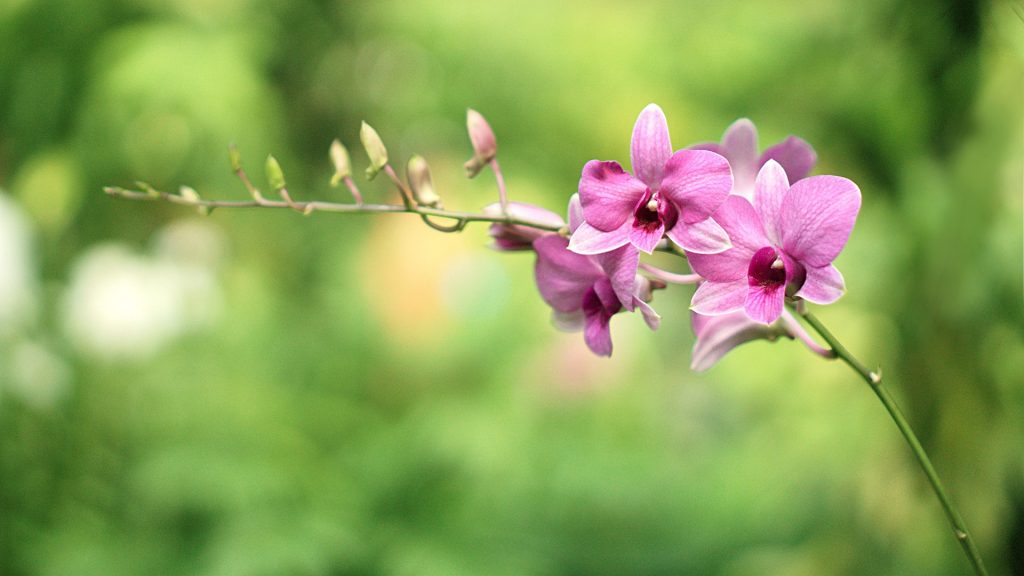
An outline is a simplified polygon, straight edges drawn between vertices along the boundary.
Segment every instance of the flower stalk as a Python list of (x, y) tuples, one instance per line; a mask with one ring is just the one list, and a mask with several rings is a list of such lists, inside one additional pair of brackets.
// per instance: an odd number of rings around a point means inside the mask
[(938, 499), (951, 526), (954, 534), (976, 575), (984, 576), (988, 574), (976, 544), (966, 526), (965, 522), (946, 491), (931, 461), (899, 406), (883, 383), (881, 371), (873, 371), (851, 354), (825, 326), (809, 311), (798, 309), (796, 310), (820, 336), (828, 343), (835, 355), (857, 373), (870, 387), (887, 411), (901, 433), (927, 478), (932, 489)]
[[(338, 203), (321, 201), (295, 201), (291, 203), (281, 200), (270, 200), (264, 197), (253, 187), (249, 190), (255, 197), (251, 200), (212, 200), (183, 196), (150, 188), (145, 191), (127, 189), (120, 187), (105, 187), (103, 191), (109, 195), (129, 200), (150, 201), (164, 201), (175, 204), (210, 210), (218, 208), (249, 208), (288, 209), (306, 213), (311, 211), (351, 214), (416, 214), (422, 216), (452, 219), (460, 230), (471, 222), (484, 222), (523, 226), (549, 232), (561, 232), (563, 227), (550, 223), (533, 221), (525, 218), (497, 213), (470, 212), (441, 209), (415, 205)], [(456, 230), (446, 229), (450, 232)]]

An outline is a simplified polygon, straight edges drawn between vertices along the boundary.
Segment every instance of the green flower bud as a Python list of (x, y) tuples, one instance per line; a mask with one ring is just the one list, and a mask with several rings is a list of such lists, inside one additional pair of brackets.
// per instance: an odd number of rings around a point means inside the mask
[(231, 166), (233, 172), (238, 172), (242, 170), (241, 161), (241, 157), (240, 153), (235, 145), (231, 144), (229, 147), (229, 158)]
[(423, 156), (415, 155), (409, 159), (407, 166), (407, 177), (415, 199), (418, 204), (435, 208), (441, 206), (441, 200), (434, 188), (429, 166)]
[(337, 138), (331, 143), (329, 154), (332, 162), (334, 166), (335, 172), (331, 179), (331, 186), (336, 187), (345, 178), (351, 175), (351, 166), (349, 153), (345, 147)]
[(285, 188), (286, 184), (283, 172), (279, 163), (272, 155), (268, 155), (265, 169), (268, 182), (275, 190), (281, 190)]
[(369, 125), (363, 121), (360, 131), (360, 140), (370, 160), (370, 165), (366, 171), (367, 178), (372, 180), (388, 163), (388, 156), (386, 148), (377, 132)]

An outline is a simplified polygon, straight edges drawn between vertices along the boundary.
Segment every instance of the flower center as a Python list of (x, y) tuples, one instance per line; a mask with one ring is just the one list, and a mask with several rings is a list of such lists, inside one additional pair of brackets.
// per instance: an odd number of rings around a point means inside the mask
[(750, 286), (775, 287), (785, 283), (787, 274), (785, 264), (780, 253), (771, 247), (763, 247), (755, 253), (750, 262), (748, 269), (748, 282)]
[(652, 193), (649, 188), (634, 212), (634, 227), (643, 229), (649, 232), (654, 232), (660, 225), (664, 225), (666, 230), (673, 228), (678, 220), (678, 211), (672, 203), (665, 200), (657, 193)]

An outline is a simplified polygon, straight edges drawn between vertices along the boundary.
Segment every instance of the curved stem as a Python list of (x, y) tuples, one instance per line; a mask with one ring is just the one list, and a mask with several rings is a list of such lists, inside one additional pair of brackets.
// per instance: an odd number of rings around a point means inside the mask
[(952, 502), (927, 454), (895, 400), (883, 385), (881, 372), (871, 370), (848, 351), (812, 313), (798, 308), (798, 312), (831, 347), (837, 357), (841, 359), (862, 377), (882, 403), (903, 436), (925, 474), (951, 525), (954, 534), (977, 575), (987, 576), (987, 572), (975, 542), (971, 536), (959, 512)]
[(455, 221), (452, 228), (445, 231), (457, 231), (470, 222), (481, 222), (500, 223), (523, 226), (553, 232), (560, 232), (562, 227), (532, 221), (507, 215), (454, 211), (415, 205), (410, 206), (389, 204), (337, 203), (317, 201), (297, 201), (289, 202), (266, 199), (252, 188), (253, 200), (244, 201), (195, 199), (152, 189), (145, 191), (129, 190), (117, 187), (107, 187), (103, 189), (109, 195), (131, 200), (154, 201), (166, 201), (170, 203), (211, 210), (217, 208), (272, 208), (293, 210), (307, 214), (317, 211), (354, 214), (380, 214), (405, 213), (451, 219)]
[(792, 315), (789, 310), (783, 309), (781, 316), (781, 321), (791, 335), (803, 342), (808, 349), (814, 353), (827, 359), (835, 359), (837, 356), (835, 350), (830, 348), (825, 348), (818, 344), (804, 328)]

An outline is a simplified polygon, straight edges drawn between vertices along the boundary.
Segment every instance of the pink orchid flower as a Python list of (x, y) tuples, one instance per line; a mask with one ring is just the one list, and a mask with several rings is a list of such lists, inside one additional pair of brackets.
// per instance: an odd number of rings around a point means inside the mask
[[(555, 234), (548, 234), (534, 241), (534, 248), (538, 254), (535, 272), (538, 288), (543, 299), (553, 310), (553, 318), (556, 326), (567, 331), (583, 330), (585, 343), (598, 356), (611, 356), (612, 346), (609, 323), (613, 315), (625, 309), (613, 286), (613, 279), (593, 257), (575, 253), (568, 249), (569, 239)], [(660, 323), (660, 317), (641, 297), (650, 293), (650, 286), (645, 279), (636, 278), (632, 304), (640, 309), (649, 327), (655, 331)]]
[[(661, 318), (647, 303), (652, 297), (652, 283), (638, 274), (639, 252), (631, 246), (623, 246), (608, 253), (590, 256), (568, 250), (569, 240), (559, 234), (547, 233), (533, 240), (532, 245), (537, 254), (535, 276), (539, 291), (545, 302), (552, 307), (554, 324), (561, 329), (569, 331), (583, 330), (586, 344), (596, 354), (610, 357), (612, 349), (609, 323), (612, 316), (623, 310), (632, 311), (638, 307), (651, 330), (657, 330)], [(569, 204), (569, 229), (574, 232), (582, 223), (582, 209), (578, 195), (573, 195)]]
[(743, 196), (752, 201), (754, 193), (754, 184), (757, 173), (770, 159), (781, 164), (791, 184), (806, 177), (816, 163), (817, 156), (813, 148), (805, 141), (795, 136), (789, 136), (782, 142), (769, 147), (762, 154), (758, 155), (758, 132), (753, 122), (746, 118), (741, 118), (727, 128), (720, 143), (704, 143), (691, 146), (690, 150), (706, 150), (720, 154), (728, 160), (731, 167), (734, 180), (732, 193)]
[(648, 253), (652, 252), (664, 235), (689, 252), (709, 254), (721, 252), (730, 247), (728, 235), (711, 216), (727, 197), (733, 183), (728, 161), (718, 154), (703, 150), (683, 150), (673, 153), (665, 114), (657, 105), (650, 104), (640, 113), (633, 131), (631, 149), (632, 175), (624, 171), (617, 162), (592, 160), (584, 166), (579, 186), (584, 222), (571, 238), (570, 249), (580, 254), (600, 254), (628, 245)]
[(743, 309), (751, 319), (764, 324), (771, 324), (781, 315), (788, 287), (799, 297), (818, 304), (828, 304), (839, 298), (845, 289), (843, 277), (832, 263), (847, 242), (862, 201), (860, 191), (852, 181), (838, 176), (816, 176), (797, 181), (791, 188), (785, 172), (777, 162), (769, 160), (756, 176), (753, 204), (738, 194), (730, 196), (714, 216), (731, 238), (733, 248), (719, 254), (688, 253), (690, 268), (707, 280), (698, 287), (690, 306), (698, 314), (719, 315)]

